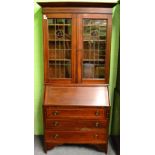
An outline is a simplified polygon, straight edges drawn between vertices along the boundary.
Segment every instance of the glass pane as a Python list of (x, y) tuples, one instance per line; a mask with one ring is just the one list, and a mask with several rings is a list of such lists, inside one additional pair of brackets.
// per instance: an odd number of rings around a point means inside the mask
[(84, 19), (83, 22), (83, 47), (84, 51), (83, 56), (83, 78), (103, 79), (105, 77), (104, 72), (105, 74), (105, 60), (106, 42), (107, 20), (89, 19)]
[(71, 19), (58, 19), (54, 18), (56, 19), (48, 19), (49, 40), (49, 72), (48, 74), (49, 78), (71, 78), (71, 43), (72, 45), (71, 38), (72, 29), (71, 24)]

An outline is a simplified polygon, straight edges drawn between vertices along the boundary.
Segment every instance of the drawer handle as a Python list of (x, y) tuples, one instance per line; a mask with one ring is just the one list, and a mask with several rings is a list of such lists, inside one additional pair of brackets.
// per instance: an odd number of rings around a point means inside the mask
[(100, 112), (98, 111), (94, 114), (97, 116), (101, 115), (100, 114)]
[(54, 112), (53, 113), (54, 117), (55, 116), (59, 114), (59, 113), (60, 112), (56, 111)]
[(99, 127), (99, 122), (96, 122), (95, 126), (98, 127)]
[(52, 138), (56, 139), (60, 136), (57, 134), (56, 134), (52, 136), (54, 137)]
[(94, 137), (97, 138), (98, 138), (98, 134), (95, 134)]
[(58, 126), (59, 124), (60, 123), (56, 121), (52, 124), (55, 126)]

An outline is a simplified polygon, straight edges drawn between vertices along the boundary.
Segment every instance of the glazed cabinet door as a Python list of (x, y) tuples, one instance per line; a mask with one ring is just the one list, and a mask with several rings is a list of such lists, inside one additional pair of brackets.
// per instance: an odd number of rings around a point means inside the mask
[(78, 83), (99, 84), (103, 84), (108, 83), (109, 75), (109, 69), (110, 65), (109, 62), (110, 57), (111, 35), (111, 24), (112, 26), (111, 19), (111, 15), (105, 14), (81, 14), (77, 16), (77, 28), (78, 26), (77, 32), (77, 36), (78, 42), (77, 46), (78, 58), (77, 57), (78, 63), (77, 61), (78, 67), (77, 66), (78, 71)]
[(76, 19), (75, 15), (69, 14), (46, 14), (48, 15), (43, 15), (43, 19), (44, 49), (44, 73), (45, 83), (74, 83), (75, 81), (75, 76), (76, 50), (76, 32)]

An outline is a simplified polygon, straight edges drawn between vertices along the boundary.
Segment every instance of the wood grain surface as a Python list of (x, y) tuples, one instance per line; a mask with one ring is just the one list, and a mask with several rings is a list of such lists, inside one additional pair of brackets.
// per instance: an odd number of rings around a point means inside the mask
[(79, 106), (109, 106), (109, 102), (108, 93), (107, 87), (56, 87), (46, 86), (45, 91), (45, 98), (44, 105), (60, 106), (72, 106), (70, 105)]

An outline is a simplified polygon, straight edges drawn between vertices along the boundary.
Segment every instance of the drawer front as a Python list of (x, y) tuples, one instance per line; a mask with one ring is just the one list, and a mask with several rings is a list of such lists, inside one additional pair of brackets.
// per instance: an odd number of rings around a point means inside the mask
[(105, 133), (107, 131), (106, 127), (107, 129), (107, 121), (90, 120), (69, 120), (53, 119), (47, 119), (46, 121), (46, 125), (45, 125), (47, 129), (58, 130), (74, 130), (87, 131), (100, 129), (104, 130)]
[(106, 134), (102, 132), (97, 132), (93, 131), (95, 132), (89, 131), (78, 131), (80, 132), (74, 131), (45, 131), (45, 140), (46, 142), (61, 143), (67, 143), (65, 144), (70, 143), (74, 144), (81, 143), (90, 143), (88, 144), (93, 143), (91, 144), (98, 143), (106, 143), (107, 141), (107, 134)]
[(56, 108), (49, 107), (45, 109), (46, 117), (49, 118), (76, 118), (80, 119), (78, 118), (85, 119), (106, 119), (106, 113), (105, 109), (101, 108), (83, 108), (73, 109), (57, 108)]

